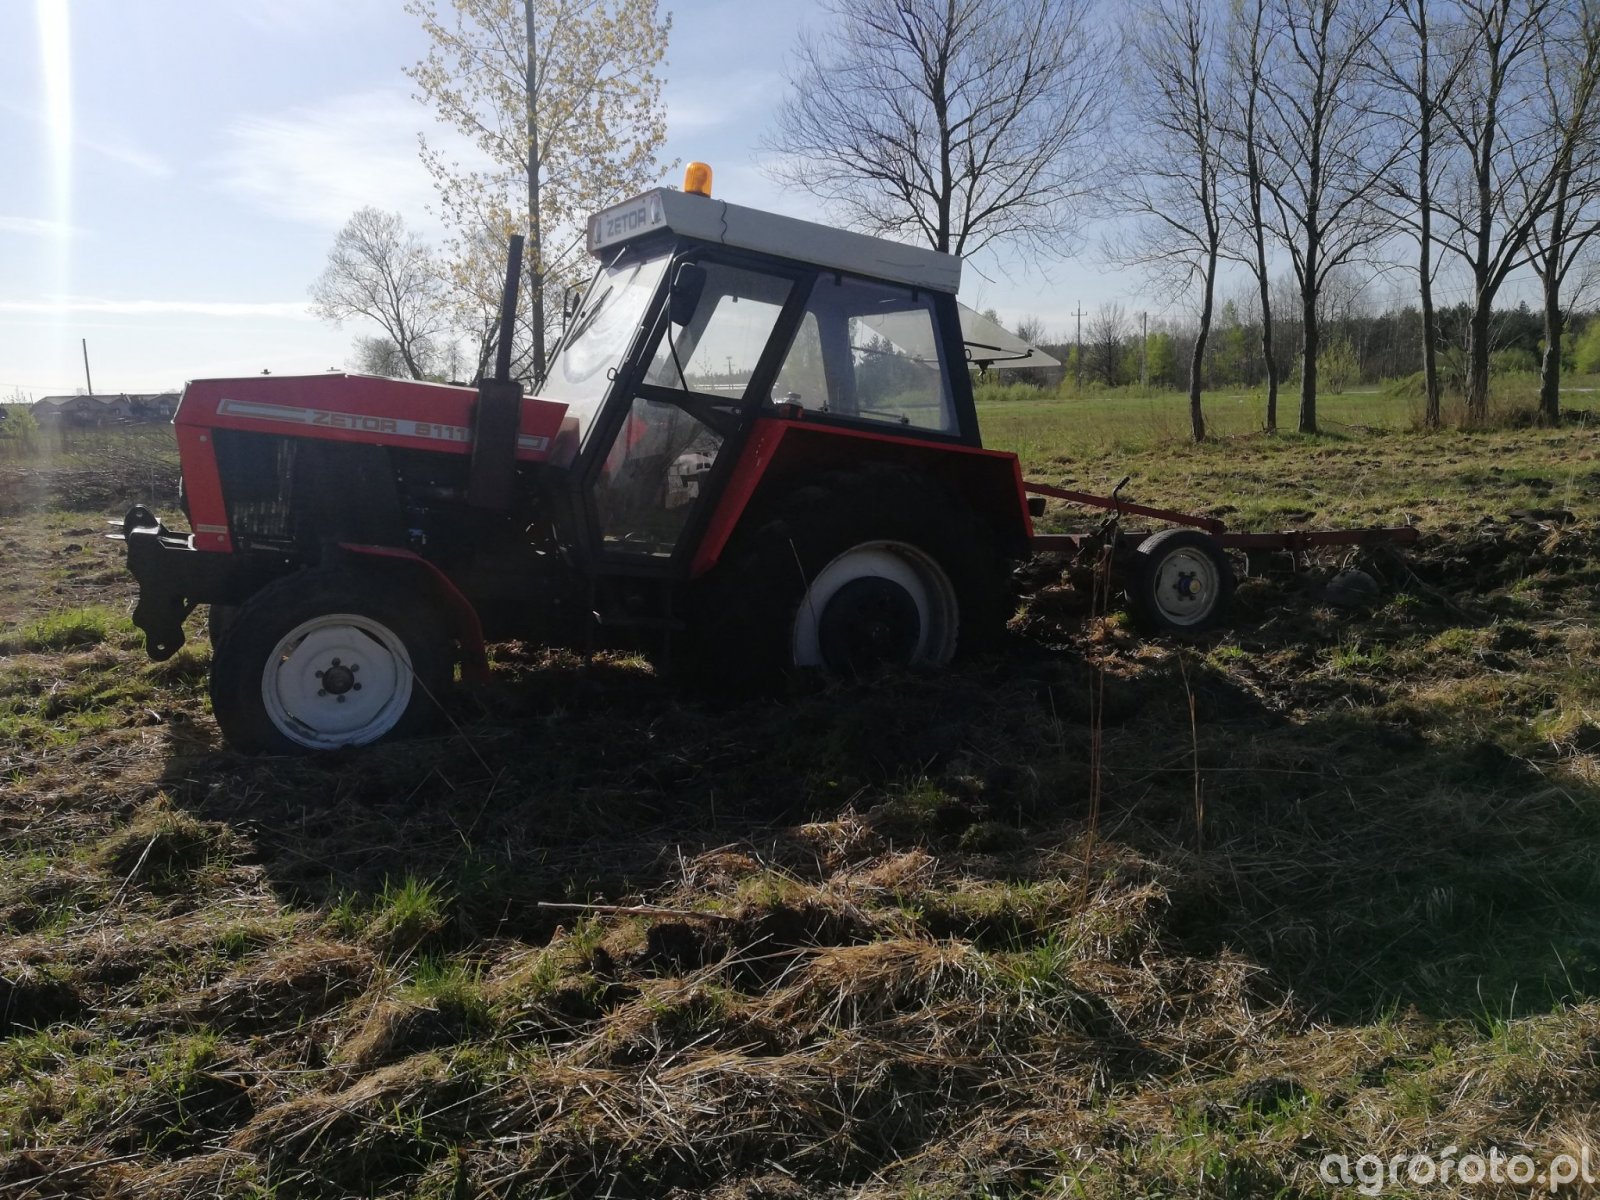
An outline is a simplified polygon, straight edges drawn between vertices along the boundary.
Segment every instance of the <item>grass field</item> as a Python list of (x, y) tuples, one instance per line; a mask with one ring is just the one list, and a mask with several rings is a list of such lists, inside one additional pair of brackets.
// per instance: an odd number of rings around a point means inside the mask
[[(100, 521), (145, 494), (133, 467), (67, 511), (36, 506), (67, 466), (12, 461), (33, 486), (0, 514), (0, 902), (0, 1196), (451, 1197), (1313, 1197), (1355, 1194), (1318, 1173), (1323, 1155), (1527, 1154), (1541, 1161), (1594, 1144), (1600, 1108), (1600, 428), (1415, 435), (1403, 401), (1349, 396), (1326, 404), (1330, 435), (1263, 437), (1241, 404), (1238, 430), (1198, 448), (1161, 436), (1179, 401), (986, 405), (989, 443), (1018, 450), (1031, 478), (1103, 488), (1130, 474), (1129, 496), (1263, 528), (1415, 519), (1425, 534), (1412, 552), (1333, 558), (1242, 580), (1232, 630), (1184, 641), (1141, 639), (1048, 563), (1029, 566), (1007, 648), (946, 674), (820, 687), (730, 710), (673, 692), (642, 661), (496, 646), (493, 681), (439, 738), (310, 762), (239, 758), (222, 749), (203, 694), (208, 650), (198, 614), (179, 656), (151, 665), (126, 617), (133, 590)], [(1322, 585), (1350, 560), (1383, 586), (1372, 611), (1330, 608)], [(1529, 1188), (1448, 1181), (1388, 1187), (1388, 1196), (1526, 1195)]]

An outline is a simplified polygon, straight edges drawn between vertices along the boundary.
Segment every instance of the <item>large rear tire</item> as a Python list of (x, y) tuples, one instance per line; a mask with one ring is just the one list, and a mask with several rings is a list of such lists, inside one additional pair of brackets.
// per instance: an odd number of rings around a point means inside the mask
[(943, 668), (957, 656), (994, 645), (1010, 614), (1008, 564), (995, 546), (995, 536), (966, 505), (935, 482), (910, 470), (884, 467), (839, 474), (797, 490), (741, 530), (695, 595), (692, 674), (717, 691), (740, 692), (770, 687), (795, 672), (818, 669), (840, 677), (857, 677), (885, 667)]
[(422, 730), (435, 716), (451, 675), (450, 647), (431, 604), (415, 594), (402, 592), (368, 576), (340, 569), (299, 572), (272, 583), (238, 608), (214, 650), (210, 686), (214, 714), (228, 744), (245, 753), (307, 754), (408, 736)]
[(213, 604), (208, 604), (207, 621), (207, 629), (209, 641), (214, 648), (220, 644), (238, 611), (237, 606)]

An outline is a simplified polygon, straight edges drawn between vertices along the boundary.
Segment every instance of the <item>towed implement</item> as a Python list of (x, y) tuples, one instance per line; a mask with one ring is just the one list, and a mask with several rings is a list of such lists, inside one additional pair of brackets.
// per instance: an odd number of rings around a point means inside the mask
[[(959, 258), (713, 200), (706, 185), (697, 191), (657, 189), (593, 216), (587, 236), (598, 269), (535, 396), (509, 374), (520, 239), (513, 242), (495, 374), (475, 388), (336, 374), (193, 381), (175, 413), (188, 533), (174, 532), (143, 506), (129, 511), (120, 530), (141, 592), (134, 618), (156, 660), (179, 650), (185, 617), (201, 603), (210, 606), (212, 707), (229, 744), (248, 752), (305, 753), (403, 736), (426, 725), (455, 679), (485, 676), (485, 642), (513, 638), (547, 645), (653, 647), (724, 690), (762, 684), (801, 668), (851, 674), (886, 665), (936, 668), (995, 641), (1010, 614), (1011, 569), (1034, 552), (1108, 553), (1143, 624), (1154, 630), (1202, 630), (1224, 619), (1233, 583), (1228, 553), (1412, 538), (1411, 529), (1237, 535), (1211, 520), (1025, 482), (1015, 455), (982, 448), (968, 367), (1025, 355), (958, 307)], [(1035, 534), (1032, 521), (1051, 497), (1107, 510), (1097, 534)], [(1179, 527), (1133, 536), (1121, 518), (1144, 517)]]

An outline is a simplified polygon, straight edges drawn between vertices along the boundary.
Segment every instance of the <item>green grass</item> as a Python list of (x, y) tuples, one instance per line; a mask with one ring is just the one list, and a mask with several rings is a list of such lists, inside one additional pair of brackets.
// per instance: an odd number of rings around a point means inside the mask
[[(1600, 430), (1411, 431), (1406, 398), (1346, 396), (1324, 409), (1352, 425), (1314, 438), (1249, 432), (1255, 398), (1217, 402), (1218, 441), (1187, 445), (1181, 397), (986, 403), (989, 438), (1021, 448), (1030, 477), (1101, 489), (1130, 474), (1132, 498), (1214, 514), (1240, 528), (1418, 520), (1424, 540), (1400, 563), (1360, 551), (1243, 579), (1233, 629), (1178, 641), (1141, 638), (1119, 612), (1093, 622), (1073, 581), (1048, 563), (1028, 572), (1007, 649), (945, 673), (900, 675), (723, 708), (671, 690), (634, 660), (500, 649), (491, 686), (455, 713), (460, 732), (313, 761), (226, 754), (205, 705), (205, 642), (156, 667), (127, 644), (124, 576), (90, 518), (57, 514), (0, 524), (17, 570), (0, 594), (8, 657), (0, 666), (0, 990), (0, 1188), (107, 1196), (753, 1195), (1186, 1197), (1333, 1196), (1315, 1176), (1320, 1151), (1412, 1153), (1453, 1144), (1552, 1147), (1584, 1128), (1600, 1086), (1600, 854)], [(1375, 572), (1381, 601), (1365, 613), (1326, 605), (1321, 588), (1345, 564)], [(1070, 529), (1094, 517), (1052, 504), (1044, 525)]]
[(91, 605), (81, 608), (56, 612), (27, 622), (0, 633), (0, 655), (31, 651), (56, 651), (94, 646), (128, 633), (134, 628), (128, 616), (101, 605)]

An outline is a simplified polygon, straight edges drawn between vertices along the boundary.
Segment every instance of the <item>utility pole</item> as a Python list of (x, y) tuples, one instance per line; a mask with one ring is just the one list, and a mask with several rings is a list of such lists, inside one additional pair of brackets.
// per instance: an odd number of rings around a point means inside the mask
[(1076, 377), (1077, 391), (1082, 392), (1083, 378), (1082, 345), (1081, 336), (1081, 319), (1084, 313), (1081, 307), (1073, 314), (1077, 318), (1075, 341)]
[(86, 338), (81, 339), (83, 357), (85, 369), (86, 382), (89, 396), (93, 396), (92, 379), (90, 372), (89, 361), (87, 350)]
[(1141, 355), (1141, 390), (1147, 390), (1148, 385), (1147, 366), (1148, 334), (1148, 310), (1141, 312), (1142, 330)]

